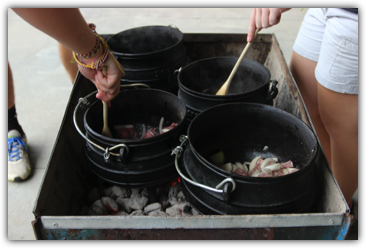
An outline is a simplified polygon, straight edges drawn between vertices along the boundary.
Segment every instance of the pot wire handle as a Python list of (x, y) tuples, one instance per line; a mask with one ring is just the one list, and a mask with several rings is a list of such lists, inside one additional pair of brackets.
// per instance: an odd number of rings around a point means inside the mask
[(229, 177), (225, 179), (216, 186), (216, 188), (214, 188), (195, 182), (186, 177), (180, 170), (179, 167), (178, 159), (183, 151), (183, 146), (186, 141), (188, 141), (188, 137), (184, 135), (181, 135), (180, 139), (181, 143), (180, 146), (178, 146), (173, 150), (171, 155), (174, 155), (175, 153), (175, 166), (178, 173), (183, 179), (192, 184), (201, 188), (205, 189), (218, 193), (224, 193), (224, 190), (220, 190), (217, 188), (221, 188), (225, 183), (230, 182), (233, 186), (231, 192), (233, 192), (234, 191), (236, 187), (236, 183), (233, 179)]
[[(90, 103), (88, 100), (88, 98), (95, 95), (98, 91), (94, 91), (86, 96), (79, 99), (78, 103), (73, 113), (73, 122), (75, 127), (81, 136), (88, 142), (94, 146), (105, 152), (103, 157), (107, 160), (109, 159), (109, 155), (112, 155), (117, 157), (121, 156), (117, 153), (114, 153), (110, 152), (110, 151), (120, 147), (125, 147), (127, 152), (126, 157), (129, 152), (129, 149), (127, 145), (122, 143), (109, 148), (104, 148), (87, 138), (80, 129), (77, 123), (76, 118), (77, 113), (79, 108), (82, 108), (90, 105)], [(140, 86), (150, 88), (150, 86), (146, 84), (140, 83), (133, 83), (135, 84), (130, 84), (120, 85), (120, 88), (131, 87), (136, 87)]]

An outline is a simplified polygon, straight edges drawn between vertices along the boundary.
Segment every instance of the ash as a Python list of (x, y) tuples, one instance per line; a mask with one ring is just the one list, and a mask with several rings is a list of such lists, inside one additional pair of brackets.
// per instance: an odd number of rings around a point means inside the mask
[(88, 196), (88, 202), (89, 206), (84, 206), (81, 211), (81, 215), (88, 215), (92, 216), (105, 215), (134, 216), (171, 216), (175, 217), (184, 216), (193, 216), (200, 215), (186, 200), (182, 191), (181, 184), (178, 180), (173, 180), (171, 181), (152, 188), (130, 188), (118, 186), (104, 186), (103, 182), (98, 183), (101, 186), (92, 188)]

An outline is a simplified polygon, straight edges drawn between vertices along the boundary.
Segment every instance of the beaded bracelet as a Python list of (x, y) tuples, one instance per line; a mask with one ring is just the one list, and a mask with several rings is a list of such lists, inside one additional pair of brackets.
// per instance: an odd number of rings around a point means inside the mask
[(104, 52), (100, 60), (96, 61), (91, 64), (87, 64), (79, 60), (78, 56), (81, 55), (74, 52), (73, 53), (74, 58), (77, 63), (82, 66), (86, 68), (93, 69), (100, 69), (107, 58), (109, 54), (109, 47), (105, 41), (97, 34), (101, 42), (104, 49)]
[[(78, 64), (86, 68), (93, 69), (97, 69), (95, 70), (101, 69), (109, 54), (111, 54), (121, 72), (122, 72), (122, 76), (126, 75), (123, 68), (115, 57), (113, 53), (109, 50), (109, 47), (102, 37), (99, 36), (96, 31), (96, 25), (92, 23), (88, 24), (88, 25), (93, 32), (95, 34), (98, 41), (98, 45), (95, 51), (96, 52), (93, 52), (94, 48), (91, 52), (86, 55), (81, 55), (74, 52), (72, 52), (75, 60)], [(100, 60), (96, 61), (91, 64), (87, 64), (79, 60), (78, 56), (80, 55), (81, 56), (85, 58), (88, 58), (96, 54), (96, 53), (100, 48), (101, 44), (103, 46), (104, 50), (104, 52)], [(88, 56), (89, 57), (84, 57), (84, 56)]]
[(100, 48), (101, 42), (98, 36), (96, 34), (96, 44), (92, 50), (87, 54), (78, 54), (84, 58), (88, 58), (94, 55), (98, 52)]

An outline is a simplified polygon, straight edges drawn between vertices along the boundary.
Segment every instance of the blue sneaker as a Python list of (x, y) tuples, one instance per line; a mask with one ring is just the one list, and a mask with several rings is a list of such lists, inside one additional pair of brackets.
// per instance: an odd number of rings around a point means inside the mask
[(31, 166), (29, 161), (27, 145), (26, 144), (26, 138), (24, 134), (23, 138), (20, 133), (16, 130), (12, 130), (8, 132), (8, 181), (17, 182), (25, 180), (30, 174), (31, 170)]

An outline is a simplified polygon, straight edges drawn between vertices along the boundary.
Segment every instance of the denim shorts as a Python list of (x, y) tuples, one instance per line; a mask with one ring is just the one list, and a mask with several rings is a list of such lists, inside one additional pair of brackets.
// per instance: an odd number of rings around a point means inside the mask
[(353, 13), (342, 9), (334, 8), (310, 8), (306, 14), (293, 47), (294, 51), (303, 57), (316, 62), (315, 77), (320, 84), (329, 89), (341, 93), (354, 94), (358, 94), (358, 18), (358, 14)]

